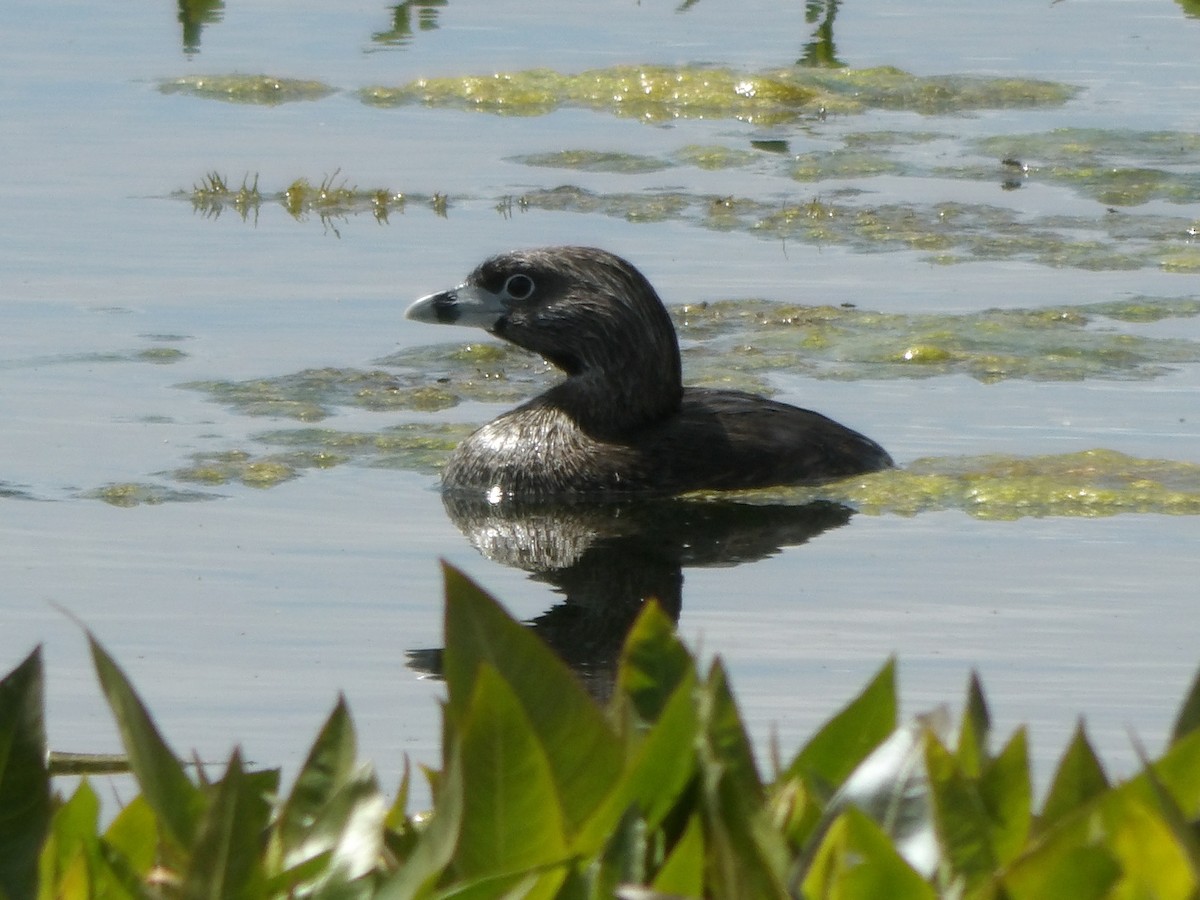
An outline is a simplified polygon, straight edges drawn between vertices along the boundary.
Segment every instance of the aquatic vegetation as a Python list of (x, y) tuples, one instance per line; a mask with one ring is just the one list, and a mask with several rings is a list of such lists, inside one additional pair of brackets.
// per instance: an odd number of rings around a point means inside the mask
[(252, 180), (245, 176), (238, 188), (232, 188), (224, 175), (212, 171), (188, 192), (178, 192), (174, 195), (190, 200), (194, 210), (210, 218), (218, 218), (227, 208), (232, 209), (243, 220), (257, 222), (260, 209), (266, 201), (282, 207), (297, 221), (304, 221), (313, 214), (329, 228), (337, 220), (368, 211), (381, 225), (386, 223), (391, 212), (403, 213), (409, 200), (439, 208), (444, 215), (445, 200), (437, 195), (430, 196), (418, 195), (410, 196), (384, 188), (359, 189), (339, 180), (337, 171), (314, 184), (303, 178), (296, 179), (285, 189), (268, 194), (260, 193), (257, 174)]
[(1075, 453), (1028, 457), (996, 455), (918, 459), (904, 467), (818, 487), (784, 487), (737, 494), (755, 502), (796, 503), (829, 500), (845, 504), (867, 514), (912, 516), (927, 511), (955, 509), (984, 520), (1013, 520), (1029, 517), (1105, 517), (1127, 513), (1178, 515), (1200, 515), (1200, 464), (1177, 461), (1135, 458), (1112, 450), (1094, 449)]
[(408, 410), (430, 411), (448, 408), (457, 404), (460, 398), (416, 373), (399, 374), (379, 369), (370, 371), (336, 368), (306, 370), (274, 378), (236, 382), (210, 381), (185, 383), (180, 387), (206, 392), (216, 401), (231, 406), (248, 415), (283, 417), (309, 422), (319, 421), (327, 417), (335, 406), (352, 406), (379, 411)]
[[(683, 347), (685, 378), (691, 384), (773, 393), (772, 374), (802, 371), (807, 377), (875, 380), (965, 374), (984, 382), (1004, 380), (1154, 379), (1180, 365), (1200, 363), (1200, 343), (1137, 333), (1140, 325), (1200, 315), (1200, 297), (1141, 297), (1082, 304), (946, 315), (882, 313), (857, 307), (796, 305), (756, 299), (734, 300), (670, 307)], [(1139, 459), (1099, 448), (1076, 454), (1036, 457), (956, 457), (918, 461), (898, 470), (818, 488), (780, 488), (751, 494), (767, 502), (797, 503), (824, 498), (875, 514), (913, 515), (926, 510), (959, 509), (979, 518), (1016, 518), (1024, 516), (1107, 516), (1126, 512), (1200, 515), (1200, 467), (1186, 463)], [(559, 376), (540, 359), (511, 345), (488, 341), (409, 348), (386, 357), (372, 370), (330, 368), (241, 382), (199, 382), (182, 385), (247, 415), (315, 422), (334, 416), (339, 408), (435, 413), (467, 401), (511, 406), (545, 390)], [(235, 483), (268, 488), (298, 476), (304, 470), (350, 463), (435, 472), (472, 425), (429, 421), (404, 423), (371, 432), (347, 432), (332, 428), (276, 429), (255, 437), (271, 451), (229, 450), (195, 455), (192, 464), (169, 474), (178, 481), (212, 485)]]
[[(462, 201), (486, 201), (505, 217), (514, 211), (565, 211), (647, 222), (679, 221), (714, 230), (743, 232), (770, 239), (847, 246), (862, 252), (918, 251), (937, 264), (1012, 259), (1091, 270), (1125, 270), (1151, 267), (1186, 274), (1200, 269), (1195, 244), (1200, 225), (1194, 218), (1118, 210), (1156, 198), (1183, 203), (1200, 199), (1200, 158), (1187, 134), (1130, 132), (1053, 132), (1048, 134), (984, 139), (965, 148), (945, 134), (885, 131), (846, 134), (842, 147), (796, 154), (758, 146), (691, 145), (662, 156), (574, 148), (513, 158), (526, 165), (627, 176), (683, 166), (715, 171), (752, 168), (756, 173), (789, 177), (815, 193), (784, 201), (737, 194), (704, 194), (676, 189), (594, 192), (572, 184), (496, 198), (461, 197)], [(264, 200), (271, 200), (301, 222), (314, 213), (328, 228), (337, 220), (369, 211), (381, 224), (411, 201), (446, 217), (451, 206), (445, 194), (402, 194), (386, 188), (359, 189), (326, 177), (317, 186), (300, 177), (284, 190), (263, 196), (255, 180), (235, 188), (218, 173), (210, 173), (189, 192), (177, 192), (203, 214), (215, 218), (230, 207), (245, 221), (256, 220)], [(1053, 181), (1107, 205), (1090, 214), (1032, 214), (1016, 205), (942, 200), (877, 202), (889, 178), (938, 179), (990, 183), (1007, 193), (1039, 179)], [(992, 162), (930, 163), (952, 153), (995, 157)], [(1001, 153), (1039, 152), (1054, 160), (1046, 166)], [(944, 154), (903, 152), (935, 141), (948, 141)], [(1161, 171), (1145, 165), (1156, 159), (1167, 159)], [(827, 181), (839, 182), (833, 191), (816, 192)], [(1092, 137), (1085, 150), (1078, 149), (1080, 134)]]
[[(670, 307), (682, 342), (686, 380), (707, 386), (733, 385), (768, 392), (770, 372), (799, 370), (812, 377), (851, 379), (919, 378), (961, 373), (989, 382), (1012, 378), (1039, 380), (1076, 380), (1084, 378), (1148, 379), (1156, 377), (1179, 365), (1200, 362), (1200, 345), (1193, 341), (1141, 335), (1117, 323), (1133, 324), (1200, 315), (1200, 299), (1138, 297), (1125, 300), (1034, 309), (997, 309), (965, 314), (887, 314), (856, 307), (809, 306), (756, 299), (730, 300)], [(559, 376), (542, 359), (512, 346), (488, 341), (407, 348), (377, 361), (380, 368), (369, 370), (338, 368), (311, 369), (267, 379), (191, 382), (181, 385), (246, 414), (317, 422), (331, 416), (338, 407), (391, 411), (437, 412), (468, 401), (513, 405), (543, 390)]]
[(223, 485), (236, 481), (248, 487), (263, 488), (272, 487), (297, 477), (301, 468), (331, 467), (342, 460), (337, 457), (319, 453), (296, 452), (285, 454), (255, 457), (243, 450), (226, 450), (193, 454), (193, 465), (173, 471), (171, 476), (182, 481), (214, 486)]
[(609, 172), (623, 174), (638, 174), (658, 171), (670, 167), (671, 163), (645, 156), (627, 153), (580, 150), (564, 150), (548, 153), (529, 154), (522, 156), (514, 157), (513, 161), (536, 167), (563, 168), (581, 171)]
[(429, 412), (450, 408), (467, 399), (498, 403), (513, 402), (528, 396), (528, 385), (542, 384), (550, 368), (538, 358), (524, 352), (487, 343), (440, 345), (408, 349), (378, 361), (384, 368), (368, 371), (340, 368), (311, 369), (288, 375), (240, 382), (210, 381), (185, 383), (181, 387), (205, 392), (215, 401), (235, 408), (244, 414), (290, 418), (312, 423), (331, 415), (335, 406), (347, 406), (379, 411), (403, 410)]
[(681, 118), (728, 118), (770, 124), (829, 114), (854, 114), (869, 108), (914, 110), (927, 114), (1016, 106), (1029, 107), (1063, 105), (1074, 93), (1074, 87), (1044, 81), (960, 76), (919, 77), (891, 67), (856, 70), (787, 69), (760, 73), (741, 73), (729, 69), (694, 66), (620, 66), (572, 74), (540, 69), (477, 76), (430, 78), (395, 87), (373, 86), (359, 92), (364, 102), (379, 106), (418, 104), (523, 116), (542, 115), (564, 106), (581, 107), (652, 122)]
[(160, 91), (165, 94), (179, 93), (202, 98), (243, 104), (276, 105), (289, 102), (318, 100), (335, 93), (337, 89), (318, 81), (283, 78), (266, 75), (215, 74), (211, 75), (190, 75), (161, 81), (158, 86)]
[(1200, 135), (1187, 132), (1147, 132), (1117, 129), (1084, 129), (1070, 128), (1041, 133), (996, 136), (974, 142), (975, 149), (984, 155), (1011, 160), (1020, 167), (1023, 177), (1065, 185), (1110, 206), (1133, 206), (1157, 199), (1178, 203), (1200, 203)]
[(127, 482), (111, 484), (83, 493), (83, 497), (102, 501), (110, 505), (120, 507), (133, 507), (143, 505), (154, 505), (171, 502), (189, 502), (216, 499), (216, 495), (206, 492), (187, 490), (155, 483)]
[(1144, 379), (1156, 377), (1179, 365), (1200, 362), (1200, 344), (1189, 340), (1145, 336), (1118, 325), (1200, 315), (1200, 298), (1140, 298), (1031, 309), (1009, 308), (954, 315), (881, 313), (856, 307), (806, 306), (759, 300), (732, 300), (672, 307), (672, 313), (684, 345), (685, 368), (690, 379), (706, 384), (733, 373), (761, 377), (773, 371), (801, 371), (810, 376), (843, 379), (919, 378), (950, 374), (967, 374), (985, 383), (1014, 378), (1061, 381), (1088, 378)]
[(722, 661), (702, 667), (654, 601), (645, 603), (625, 640), (611, 700), (598, 706), (549, 647), (460, 572), (445, 565), (445, 676), (441, 768), (427, 770), (434, 808), (410, 812), (408, 768), (393, 800), (384, 796), (370, 765), (358, 761), (355, 726), (344, 698), (338, 699), (289, 789), (278, 770), (249, 764), (235, 748), (223, 769), (203, 762), (192, 775), (166, 741), (127, 675), (89, 632), (92, 661), (140, 791), (101, 832), (98, 797), (86, 776), (65, 799), (53, 790), (57, 754), (48, 752), (44, 714), (45, 671), (40, 647), (0, 681), (0, 735), (5, 736), (0, 808), (20, 811), (0, 834), (0, 888), (6, 896), (135, 896), (574, 897), (699, 896), (760, 898), (1192, 896), (1200, 885), (1196, 835), (1200, 804), (1200, 676), (1184, 699), (1164, 749), (1154, 762), (1138, 743), (1143, 770), (1123, 783), (1110, 780), (1081, 722), (1059, 760), (1044, 800), (1035, 804), (1026, 728), (1000, 740), (979, 677), (971, 676), (957, 728), (944, 708), (901, 723), (896, 660), (887, 660), (866, 686), (789, 758), (773, 747), (765, 776), (747, 733)]

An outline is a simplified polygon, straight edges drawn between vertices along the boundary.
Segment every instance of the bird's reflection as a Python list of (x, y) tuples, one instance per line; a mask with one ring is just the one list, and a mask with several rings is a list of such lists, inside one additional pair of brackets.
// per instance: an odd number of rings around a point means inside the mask
[[(448, 494), (443, 496), (446, 512), (472, 545), (487, 558), (530, 572), (533, 580), (551, 585), (564, 600), (527, 624), (573, 668), (592, 694), (601, 700), (611, 694), (617, 659), (626, 635), (645, 599), (654, 598), (674, 621), (682, 609), (683, 567), (732, 566), (771, 556), (784, 547), (802, 544), (824, 531), (847, 523), (853, 511), (843, 506), (825, 502), (791, 506), (670, 498), (605, 504), (540, 506), (516, 503), (498, 504)], [(431, 674), (441, 675), (441, 650), (410, 650), (409, 667)]]

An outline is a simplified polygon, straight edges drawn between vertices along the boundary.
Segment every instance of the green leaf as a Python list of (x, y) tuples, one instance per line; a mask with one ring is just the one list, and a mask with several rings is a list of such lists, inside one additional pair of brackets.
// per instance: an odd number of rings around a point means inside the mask
[(1095, 900), (1112, 896), (1112, 889), (1120, 875), (1120, 866), (1104, 846), (1062, 841), (1052, 841), (1040, 844), (1029, 854), (1020, 858), (1003, 877), (1004, 895), (1014, 900), (1044, 900), (1048, 898), (1069, 898), (1073, 900)]
[(770, 898), (786, 896), (785, 880), (788, 854), (782, 835), (769, 822), (761, 785), (748, 739), (728, 686), (725, 670), (718, 660), (712, 666), (700, 698), (701, 738), (698, 759), (708, 841), (709, 888), (715, 896)]
[(1159, 813), (1152, 801), (1147, 802), (1133, 792), (1113, 791), (1100, 804), (1102, 825), (1106, 838), (1106, 845), (1121, 868), (1121, 896), (1138, 897), (1195, 897), (1198, 887), (1197, 873), (1193, 870), (1187, 850), (1177, 842), (1170, 824)]
[(966, 704), (960, 730), (957, 752), (959, 764), (963, 771), (971, 777), (977, 777), (981, 772), (988, 757), (987, 743), (991, 724), (990, 715), (980, 680), (977, 672), (972, 671), (969, 683)]
[(693, 670), (681, 681), (655, 723), (636, 748), (628, 765), (598, 810), (582, 828), (572, 846), (573, 851), (588, 857), (597, 852), (629, 809), (637, 809), (643, 814), (648, 829), (657, 829), (694, 777), (696, 770), (695, 749), (699, 728), (695, 694), (695, 674)]
[(957, 765), (957, 761), (931, 732), (927, 731), (925, 738), (926, 767), (929, 775), (933, 815), (943, 853), (955, 873), (963, 878), (969, 890), (993, 874), (997, 865), (990, 839), (990, 825), (988, 813), (977, 790)]
[(560, 805), (548, 759), (516, 694), (490, 664), (485, 663), (479, 668), (476, 686), (461, 727), (464, 811), (459, 842), (454, 861), (455, 870), (466, 879), (517, 873), (564, 861), (567, 849)]
[(704, 762), (707, 772), (720, 774), (750, 805), (761, 805), (763, 798), (763, 790), (752, 748), (730, 689), (726, 670), (719, 659), (712, 664), (700, 704), (701, 710), (703, 745), (708, 754)]
[(481, 665), (488, 664), (495, 668), (518, 700), (548, 760), (567, 825), (572, 832), (598, 807), (622, 768), (622, 745), (603, 715), (566, 666), (536, 636), (511, 618), (499, 604), (453, 567), (444, 564), (446, 603), (444, 671), (448, 687), (448, 714), (453, 723), (461, 726)]
[(409, 900), (428, 897), (451, 861), (458, 843), (464, 811), (463, 769), (461, 743), (456, 741), (454, 746), (446, 750), (448, 761), (441, 776), (433, 811), (426, 826), (420, 831), (415, 847), (398, 872), (381, 886), (376, 900)]
[[(1166, 789), (1180, 808), (1193, 818), (1200, 814), (1200, 730), (1194, 729), (1184, 737), (1172, 743), (1168, 750), (1154, 765), (1154, 771), (1162, 787)], [(1152, 800), (1152, 795), (1144, 775), (1140, 775), (1121, 789), (1137, 793), (1148, 801)]]
[(855, 807), (848, 807), (837, 818), (826, 833), (812, 860), (802, 883), (804, 896), (827, 898), (831, 900), (872, 900), (883, 897), (893, 900), (934, 900), (936, 895), (932, 887), (900, 857), (888, 837), (871, 818)]
[(632, 628), (627, 636), (618, 667), (617, 684), (618, 693), (629, 698), (642, 722), (655, 722), (682, 681), (691, 673), (695, 674), (695, 664), (690, 654), (676, 636), (674, 624), (654, 601), (648, 601), (643, 606)]
[(43, 717), (44, 676), (40, 646), (0, 682), (0, 893), (14, 898), (31, 896), (36, 892), (39, 853), (50, 822), (49, 776), (46, 770), (46, 742)]
[(339, 829), (335, 828), (318, 840), (313, 828), (324, 815), (331, 800), (350, 778), (356, 766), (356, 740), (354, 728), (344, 698), (339, 696), (337, 703), (323, 726), (298, 774), (292, 790), (281, 808), (272, 841), (272, 854), (281, 868), (290, 868), (329, 850), (336, 844)]
[(262, 841), (271, 810), (263, 789), (262, 779), (249, 776), (244, 772), (239, 751), (235, 750), (231, 756), (224, 777), (212, 788), (213, 796), (196, 827), (196, 836), (183, 886), (183, 894), (191, 900), (233, 898), (261, 895), (263, 876), (261, 861)]
[(699, 817), (694, 815), (690, 819), (680, 838), (671, 849), (662, 866), (653, 879), (652, 888), (662, 894), (684, 897), (699, 897), (704, 895), (705, 846), (702, 823)]
[(95, 668), (103, 691), (113, 713), (133, 772), (146, 799), (168, 835), (181, 847), (190, 847), (194, 840), (197, 826), (206, 801), (198, 788), (188, 779), (179, 761), (162, 739), (145, 707), (122, 671), (89, 632), (88, 639)]
[(125, 805), (113, 820), (104, 834), (104, 843), (121, 856), (132, 873), (143, 878), (149, 872), (155, 861), (158, 836), (155, 817), (143, 796), (139, 795)]
[(1198, 670), (1187, 696), (1181, 706), (1172, 730), (1170, 742), (1172, 745), (1200, 727), (1200, 670)]
[(1014, 859), (1026, 845), (1032, 821), (1032, 792), (1026, 733), (1025, 728), (1019, 728), (998, 756), (987, 764), (979, 780), (979, 791), (991, 823), (990, 840), (994, 857), (1002, 865)]
[(1038, 824), (1039, 830), (1047, 829), (1064, 817), (1109, 789), (1109, 785), (1100, 762), (1087, 739), (1083, 723), (1079, 721), (1070, 743), (1064, 753), (1050, 787)]
[(819, 730), (794, 759), (785, 775), (801, 779), (807, 784), (820, 788), (829, 796), (861, 762), (897, 728), (896, 709), (895, 658), (885, 664), (862, 692)]
[[(1184, 854), (1188, 863), (1194, 884), (1200, 881), (1200, 838), (1175, 800), (1158, 778), (1149, 759), (1140, 743), (1135, 740), (1135, 746), (1143, 766), (1143, 777), (1151, 788), (1162, 820), (1169, 829), (1176, 844)], [(1193, 887), (1193, 894), (1197, 888)]]
[(40, 855), (38, 878), (42, 886), (42, 893), (52, 895), (74, 865), (77, 857), (83, 857), (89, 870), (94, 866), (99, 854), (97, 831), (99, 800), (87, 781), (83, 779), (69, 799), (56, 810), (50, 822), (48, 835)]

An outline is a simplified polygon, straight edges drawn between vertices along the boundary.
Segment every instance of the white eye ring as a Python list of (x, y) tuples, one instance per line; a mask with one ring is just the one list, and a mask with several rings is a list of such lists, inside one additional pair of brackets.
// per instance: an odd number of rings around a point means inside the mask
[(505, 282), (503, 290), (510, 298), (520, 301), (529, 298), (535, 290), (536, 286), (532, 278), (524, 274), (518, 273), (508, 277)]

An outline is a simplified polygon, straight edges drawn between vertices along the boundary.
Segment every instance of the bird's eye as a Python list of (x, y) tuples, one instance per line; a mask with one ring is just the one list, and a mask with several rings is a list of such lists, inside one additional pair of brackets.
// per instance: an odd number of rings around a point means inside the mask
[(523, 274), (515, 274), (508, 277), (504, 285), (504, 292), (511, 298), (518, 301), (527, 299), (531, 296), (535, 289), (534, 281), (527, 275)]

